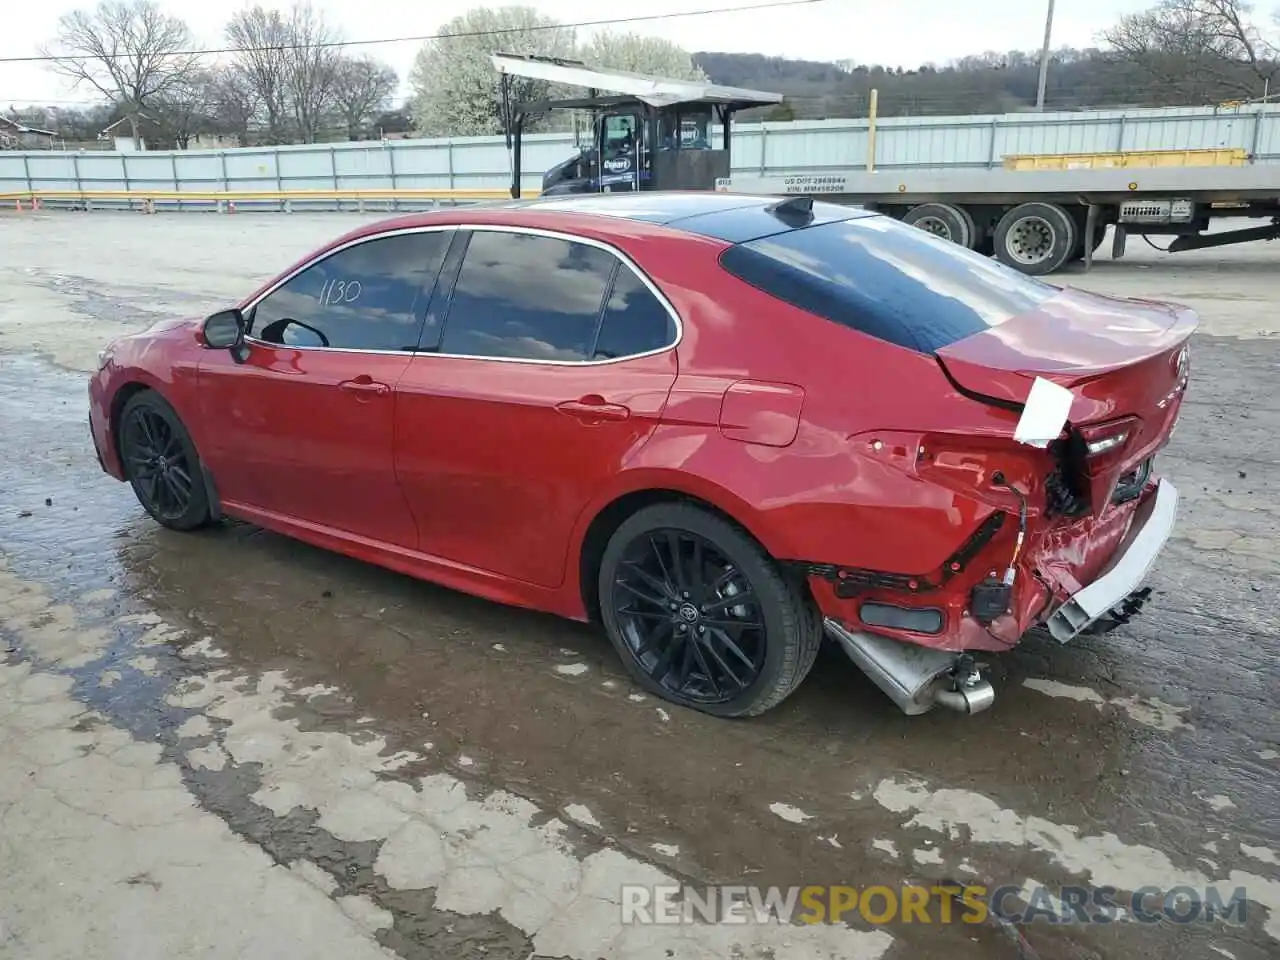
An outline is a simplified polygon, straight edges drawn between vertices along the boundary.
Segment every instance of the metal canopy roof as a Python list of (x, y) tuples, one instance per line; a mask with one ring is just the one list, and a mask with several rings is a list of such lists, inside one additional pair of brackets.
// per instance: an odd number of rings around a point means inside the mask
[(672, 80), (619, 71), (601, 71), (584, 65), (573, 65), (564, 61), (506, 54), (493, 54), (491, 58), (495, 69), (505, 74), (598, 90), (633, 97), (652, 106), (659, 107), (688, 102), (705, 102), (731, 104), (738, 107), (761, 106), (781, 103), (784, 98), (782, 94), (689, 81)]

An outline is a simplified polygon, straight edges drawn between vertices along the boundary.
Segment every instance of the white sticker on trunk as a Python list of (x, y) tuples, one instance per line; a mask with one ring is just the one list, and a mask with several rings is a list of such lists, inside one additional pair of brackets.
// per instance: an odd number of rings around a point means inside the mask
[(1022, 414), (1015, 430), (1014, 439), (1021, 443), (1036, 447), (1043, 448), (1059, 436), (1068, 418), (1074, 397), (1070, 390), (1044, 378), (1037, 377), (1030, 391)]

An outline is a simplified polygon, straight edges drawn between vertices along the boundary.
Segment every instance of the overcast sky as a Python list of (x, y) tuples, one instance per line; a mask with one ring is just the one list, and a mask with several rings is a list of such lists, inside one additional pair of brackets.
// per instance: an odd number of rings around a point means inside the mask
[[(908, 67), (931, 61), (936, 63), (987, 50), (1038, 49), (1042, 40), (1047, 0), (823, 0), (808, 6), (649, 21), (616, 28), (665, 37), (690, 50), (744, 52), (827, 61), (850, 58), (856, 61)], [(351, 40), (432, 34), (446, 20), (480, 3), (470, 0), (314, 0)], [(39, 46), (55, 35), (58, 15), (78, 6), (65, 0), (7, 0), (0, 35), (0, 58), (37, 55)], [(1056, 0), (1053, 45), (1094, 46), (1096, 34), (1123, 13), (1148, 7), (1154, 0)], [(34, 102), (82, 102), (92, 98), (92, 91), (72, 89), (45, 64), (0, 62), (0, 108)], [(648, 0), (639, 4), (591, 4), (576, 0), (523, 0), (565, 23), (639, 14), (651, 15), (763, 2), (759, 0)], [(222, 46), (222, 28), (228, 16), (242, 5), (242, 0), (160, 0), (169, 11), (187, 20), (200, 47)], [(401, 41), (360, 48), (388, 62), (404, 76), (420, 44)], [(286, 7), (287, 1), (264, 5)]]

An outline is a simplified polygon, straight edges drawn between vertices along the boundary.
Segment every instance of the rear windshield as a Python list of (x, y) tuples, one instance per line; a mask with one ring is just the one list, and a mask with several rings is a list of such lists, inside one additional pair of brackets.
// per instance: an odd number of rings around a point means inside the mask
[(797, 229), (736, 245), (722, 253), (721, 265), (737, 277), (790, 304), (872, 336), (919, 352), (930, 353), (1030, 310), (1059, 292), (1058, 288), (1007, 267), (997, 261), (886, 216), (869, 216)]

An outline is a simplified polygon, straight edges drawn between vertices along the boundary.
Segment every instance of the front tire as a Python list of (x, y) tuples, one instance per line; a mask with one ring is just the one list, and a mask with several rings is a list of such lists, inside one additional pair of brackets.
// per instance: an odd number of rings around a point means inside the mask
[(174, 530), (189, 531), (210, 523), (212, 513), (199, 457), (190, 436), (174, 409), (156, 391), (144, 390), (129, 398), (121, 411), (118, 439), (120, 457), (126, 476), (143, 508), (159, 523)]
[(662, 503), (644, 508), (623, 522), (612, 536), (603, 554), (597, 586), (602, 619), (611, 641), (637, 684), (659, 697), (718, 717), (758, 716), (787, 698), (811, 670), (822, 638), (821, 617), (801, 583), (787, 579), (759, 545), (731, 522), (692, 504)]

